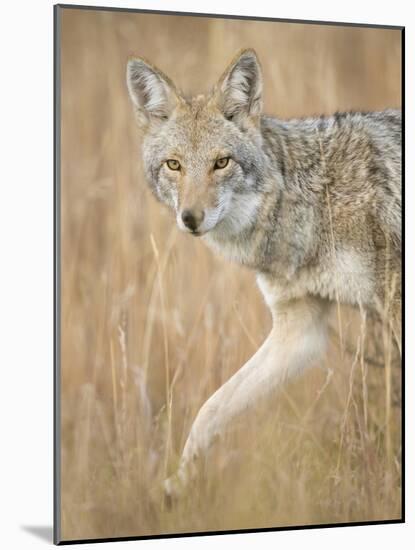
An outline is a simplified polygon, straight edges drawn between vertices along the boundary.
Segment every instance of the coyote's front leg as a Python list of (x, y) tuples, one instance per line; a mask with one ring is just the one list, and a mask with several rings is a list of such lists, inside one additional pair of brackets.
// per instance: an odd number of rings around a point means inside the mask
[(181, 492), (196, 475), (197, 471), (196, 462), (198, 458), (206, 455), (212, 443), (229, 429), (233, 419), (263, 398), (284, 381), (301, 370), (320, 355), (324, 348), (326, 332), (326, 303), (318, 299), (309, 297), (272, 305), (273, 319), (273, 329), (262, 345), (252, 358), (206, 401), (200, 410), (192, 426), (184, 448), (177, 473), (165, 481), (165, 494), (170, 497), (178, 496)]

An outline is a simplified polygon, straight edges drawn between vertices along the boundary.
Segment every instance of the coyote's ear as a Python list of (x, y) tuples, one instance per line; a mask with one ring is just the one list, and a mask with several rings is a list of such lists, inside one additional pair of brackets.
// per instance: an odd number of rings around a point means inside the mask
[(220, 79), (215, 89), (214, 93), (218, 105), (226, 118), (233, 120), (237, 120), (244, 116), (249, 116), (256, 117), (261, 114), (262, 106), (262, 77), (260, 65), (254, 50), (248, 49), (240, 52), (233, 60)]
[(127, 68), (127, 84), (130, 96), (136, 111), (139, 125), (144, 127), (153, 122), (160, 122), (168, 119), (178, 102), (179, 97), (175, 87), (171, 80), (159, 70), (140, 58), (133, 58), (128, 61)]

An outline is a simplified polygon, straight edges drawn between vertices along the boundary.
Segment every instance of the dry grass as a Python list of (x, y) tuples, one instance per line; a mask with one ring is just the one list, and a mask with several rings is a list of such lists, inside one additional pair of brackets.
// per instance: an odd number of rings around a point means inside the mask
[(333, 334), (327, 359), (256, 410), (216, 451), (200, 482), (180, 505), (170, 512), (164, 509), (159, 483), (174, 468), (194, 416), (204, 400), (236, 371), (257, 347), (270, 329), (270, 317), (255, 286), (253, 274), (213, 256), (200, 241), (179, 233), (168, 213), (153, 200), (144, 183), (138, 150), (138, 142), (124, 80), (126, 56), (134, 53), (149, 57), (190, 93), (208, 88), (239, 47), (255, 47), (264, 65), (266, 111), (283, 116), (300, 116), (346, 109), (380, 109), (400, 104), (400, 35), (394, 31), (326, 27), (64, 10), (62, 26), (62, 539), (122, 536), (400, 518), (401, 510), (401, 396), (399, 362), (392, 361), (389, 335), (354, 311), (340, 310), (343, 346), (339, 346), (337, 314), (333, 318)]

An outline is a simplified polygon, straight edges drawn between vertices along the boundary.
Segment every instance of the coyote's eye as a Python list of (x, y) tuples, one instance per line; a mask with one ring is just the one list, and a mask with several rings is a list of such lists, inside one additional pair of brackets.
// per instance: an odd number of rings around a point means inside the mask
[(180, 162), (174, 159), (170, 159), (166, 161), (167, 165), (170, 170), (176, 171), (180, 170), (181, 167)]
[(226, 167), (228, 165), (229, 161), (229, 157), (224, 157), (219, 159), (215, 162), (214, 169), (222, 169)]

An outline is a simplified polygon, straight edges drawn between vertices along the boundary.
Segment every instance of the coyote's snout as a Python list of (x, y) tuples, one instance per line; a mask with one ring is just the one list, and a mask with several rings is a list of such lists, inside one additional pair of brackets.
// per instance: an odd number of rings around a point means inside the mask
[(166, 75), (142, 59), (131, 59), (128, 64), (127, 83), (143, 139), (143, 155), (146, 177), (155, 196), (173, 210), (179, 228), (203, 239), (207, 244), (227, 257), (256, 270), (259, 287), (272, 313), (273, 329), (256, 354), (202, 406), (194, 422), (184, 448), (178, 472), (166, 482), (166, 490), (170, 495), (183, 489), (197, 472), (196, 459), (206, 454), (214, 441), (232, 426), (233, 419), (275, 389), (281, 383), (319, 358), (325, 349), (328, 313), (333, 302), (347, 303), (376, 312), (390, 328), (400, 347), (401, 193), (401, 115), (396, 109), (373, 113), (338, 113), (332, 116), (285, 121), (262, 115), (262, 75), (255, 51), (245, 50), (236, 56), (209, 94), (188, 99), (183, 96)]

